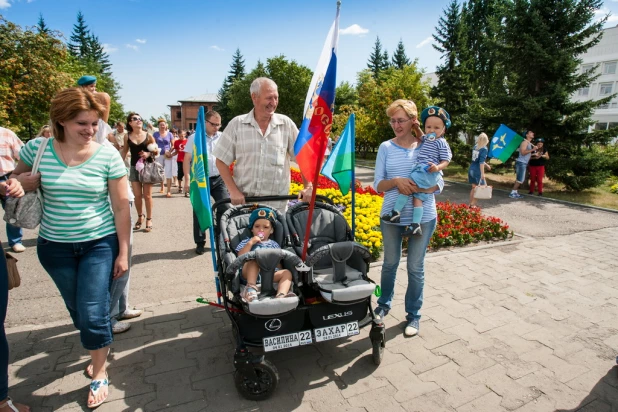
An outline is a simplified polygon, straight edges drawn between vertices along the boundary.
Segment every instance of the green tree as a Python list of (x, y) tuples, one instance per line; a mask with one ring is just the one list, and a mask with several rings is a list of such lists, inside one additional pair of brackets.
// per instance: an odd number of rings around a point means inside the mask
[(391, 66), (389, 56), (387, 51), (386, 48), (383, 52), (382, 57), (382, 67), (381, 71), (383, 71), (387, 69)]
[(228, 75), (225, 79), (218, 93), (219, 102), (217, 106), (217, 110), (221, 116), (223, 129), (232, 118), (230, 108), (228, 107), (229, 103), (229, 92), (232, 85), (237, 81), (242, 80), (245, 76), (245, 63), (239, 48), (237, 48), (232, 61)]
[(299, 127), (304, 115), (304, 103), (313, 73), (309, 68), (294, 61), (289, 61), (282, 55), (267, 59), (266, 66), (259, 61), (255, 68), (244, 78), (233, 83), (230, 88), (228, 108), (230, 108), (232, 117), (249, 112), (253, 107), (249, 89), (252, 82), (258, 77), (268, 77), (278, 85), (279, 101), (277, 112), (289, 116)]
[[(472, 64), (467, 47), (465, 22), (462, 18), (457, 0), (451, 0), (439, 21), (434, 36), (434, 49), (441, 53), (442, 64), (437, 67), (438, 84), (432, 89), (432, 95), (436, 100), (436, 104), (447, 109), (452, 119), (452, 126), (447, 136), (453, 153), (453, 162), (464, 167), (469, 167), (471, 146), (474, 142), (475, 131), (469, 120), (470, 108), (477, 99), (472, 86)], [(466, 138), (465, 144), (460, 137)]]
[(67, 45), (70, 52), (73, 56), (80, 58), (84, 58), (89, 55), (90, 41), (90, 30), (89, 30), (84, 17), (81, 11), (78, 11), (77, 18), (77, 23), (73, 26), (73, 30), (68, 44)]
[(595, 21), (595, 11), (602, 7), (603, 0), (514, 0), (505, 22), (504, 52), (500, 56), (510, 73), (506, 80), (506, 93), (492, 97), (486, 103), (496, 111), (500, 111), (503, 122), (519, 130), (526, 128), (533, 130), (537, 136), (546, 138), (546, 147), (551, 148), (552, 161), (546, 172), (549, 177), (563, 183), (571, 190), (581, 190), (601, 184), (608, 173), (608, 163), (596, 149), (595, 145), (607, 142), (607, 133), (587, 133), (593, 110), (601, 103), (607, 102), (611, 97), (597, 101), (572, 102), (571, 97), (579, 88), (589, 85), (594, 75), (580, 72), (581, 60), (579, 56), (601, 40), (603, 25), (608, 17)]
[(385, 112), (387, 107), (394, 101), (398, 99), (413, 100), (420, 110), (430, 104), (429, 96), (430, 86), (423, 78), (423, 71), (419, 69), (417, 61), (401, 69), (390, 67), (381, 74), (379, 81), (374, 78), (372, 71), (364, 70), (358, 74), (359, 107), (363, 109), (368, 118), (373, 120), (362, 131), (366, 134), (359, 137), (359, 141), (367, 141), (367, 148), (374, 149), (382, 142), (393, 137), (392, 129), (389, 123), (389, 119)]
[(403, 67), (411, 64), (410, 60), (406, 54), (404, 45), (402, 40), (400, 39), (396, 49), (392, 57), (392, 66), (399, 69), (403, 69)]
[(36, 27), (39, 33), (44, 34), (48, 34), (48, 36), (51, 32), (51, 31), (45, 22), (43, 17), (42, 14), (39, 14), (39, 18)]
[(29, 29), (25, 30), (0, 16), (0, 124), (24, 135), (30, 135), (36, 133), (36, 129), (49, 121), (50, 100), (60, 89), (70, 86), (74, 81), (68, 70), (67, 60), (68, 54), (65, 45), (54, 33), (45, 34)]
[[(376, 37), (376, 41), (373, 49), (370, 55), (368, 60), (367, 67), (371, 72), (374, 78), (374, 79), (378, 79), (380, 73), (385, 69), (384, 54), (382, 49), (382, 45), (379, 37)], [(385, 63), (388, 64), (388, 59)]]
[(336, 89), (335, 108), (335, 114), (339, 113), (341, 106), (357, 106), (359, 98), (358, 93), (356, 89), (353, 85), (346, 81), (341, 83)]

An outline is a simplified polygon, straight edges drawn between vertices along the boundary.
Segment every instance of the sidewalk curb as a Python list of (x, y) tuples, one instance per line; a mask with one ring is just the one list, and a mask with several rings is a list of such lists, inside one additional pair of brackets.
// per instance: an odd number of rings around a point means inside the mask
[[(611, 213), (618, 214), (618, 210), (600, 207), (597, 206), (578, 203), (562, 200), (550, 198), (531, 195), (523, 193), (522, 196), (536, 199), (540, 201), (554, 202), (557, 203), (571, 206), (575, 206), (597, 210)], [(468, 186), (470, 185), (468, 183), (460, 182), (444, 179), (444, 181), (450, 184), (454, 184)], [(502, 189), (498, 188), (494, 188), (493, 190), (502, 192), (508, 195), (509, 190)], [(375, 170), (375, 167), (365, 166), (357, 166), (356, 167), (368, 169)]]

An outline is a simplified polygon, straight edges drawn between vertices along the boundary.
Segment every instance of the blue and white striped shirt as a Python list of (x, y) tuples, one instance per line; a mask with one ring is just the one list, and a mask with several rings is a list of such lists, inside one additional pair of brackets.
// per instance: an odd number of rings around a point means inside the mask
[(416, 162), (426, 165), (430, 162), (438, 165), (442, 161), (446, 161), (450, 162), (452, 158), (451, 148), (445, 138), (438, 138), (433, 141), (425, 140), (425, 136), (423, 136), (423, 144), (419, 148), (417, 159)]
[[(379, 148), (376, 163), (374, 181), (374, 187), (377, 191), (378, 184), (382, 181), (398, 177), (409, 177), (413, 167), (417, 162), (417, 156), (424, 144), (422, 144), (415, 149), (405, 149), (393, 143), (392, 139), (382, 143)], [(421, 219), (421, 223), (429, 222), (437, 217), (435, 200), (435, 196), (429, 196), (429, 200), (423, 201), (423, 214)], [(385, 192), (381, 215), (390, 212), (393, 208), (399, 192), (396, 187)], [(409, 199), (401, 213), (401, 220), (399, 225), (408, 225), (412, 223), (413, 206), (412, 195)], [(441, 176), (438, 182), (439, 189), (438, 194), (443, 190), (444, 182)]]

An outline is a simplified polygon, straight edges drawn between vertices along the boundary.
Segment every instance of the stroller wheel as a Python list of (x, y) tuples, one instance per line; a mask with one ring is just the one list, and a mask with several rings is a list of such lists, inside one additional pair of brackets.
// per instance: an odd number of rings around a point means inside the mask
[(377, 340), (373, 340), (372, 343), (372, 358), (375, 365), (379, 365), (381, 364), (384, 352), (384, 346), (381, 341)]
[(272, 396), (277, 386), (279, 378), (278, 372), (274, 364), (265, 359), (262, 361), (252, 365), (253, 368), (257, 377), (257, 382), (244, 375), (241, 371), (237, 369), (234, 374), (235, 385), (240, 394), (247, 399), (257, 401), (266, 399)]

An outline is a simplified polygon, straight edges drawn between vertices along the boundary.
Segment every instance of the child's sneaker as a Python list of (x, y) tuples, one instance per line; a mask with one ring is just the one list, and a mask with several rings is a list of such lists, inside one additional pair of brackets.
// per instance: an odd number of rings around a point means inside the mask
[(519, 199), (523, 198), (523, 196), (516, 192), (513, 192), (509, 194), (509, 197), (513, 199)]
[(417, 236), (418, 236), (422, 235), (422, 231), (421, 227), (419, 223), (412, 223), (411, 225), (407, 226), (402, 234), (402, 237)]
[(400, 212), (393, 210), (391, 212), (382, 216), (381, 215), (381, 219), (387, 222), (394, 223), (399, 223), (400, 221)]

